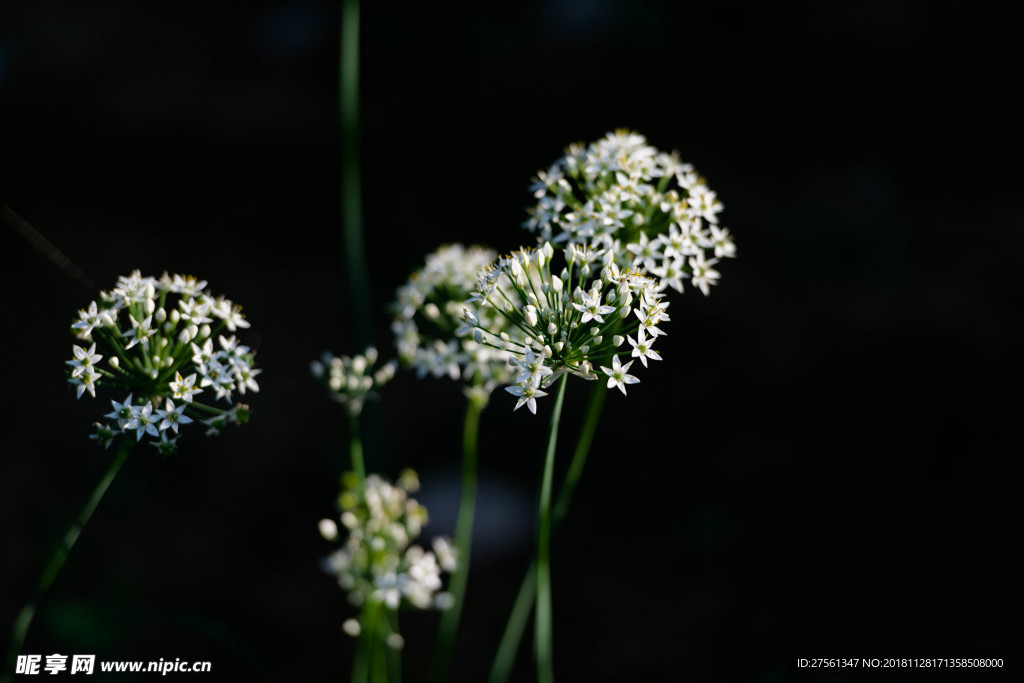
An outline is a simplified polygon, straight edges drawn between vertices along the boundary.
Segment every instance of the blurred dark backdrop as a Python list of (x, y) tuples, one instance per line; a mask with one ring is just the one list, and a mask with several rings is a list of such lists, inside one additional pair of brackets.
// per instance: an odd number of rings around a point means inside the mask
[[(365, 3), (362, 30), (362, 158), (368, 254), (378, 347), (391, 350), (386, 306), (395, 288), (438, 244), (465, 240), (509, 250), (531, 239), (521, 230), (531, 177), (573, 141), (592, 141), (614, 127), (634, 127), (661, 149), (678, 149), (717, 189), (740, 252), (708, 299), (693, 291), (674, 299), (664, 358), (625, 398), (610, 395), (596, 449), (554, 551), (556, 663), (561, 680), (744, 681), (879, 680), (880, 673), (800, 671), (800, 657), (1000, 657), (1017, 666), (1022, 642), (1019, 460), (1021, 265), (1020, 67), (1023, 11), (964, 2), (789, 3), (784, 9), (719, 3), (557, 0), (465, 9), (430, 3)], [(352, 612), (316, 561), (328, 552), (315, 523), (331, 513), (346, 435), (341, 412), (308, 376), (308, 364), (322, 349), (355, 352), (338, 219), (337, 6), (331, 2), (155, 3), (41, 1), (0, 8), (0, 198), (66, 253), (102, 289), (129, 271), (194, 273), (245, 307), (263, 373), (251, 424), (211, 440), (188, 432), (171, 460), (139, 448), (119, 476), (42, 605), (24, 652), (96, 653), (100, 658), (212, 660), (211, 680), (325, 681), (347, 678), (352, 644), (339, 627)], [(85, 438), (107, 401), (75, 400), (63, 377), (72, 314), (95, 297), (5, 225), (0, 230), (4, 375), (0, 508), (2, 553), (1, 640), (49, 553), (110, 461)], [(484, 414), (477, 550), (456, 661), (459, 681), (483, 679), (529, 555), (548, 401), (534, 418), (501, 393)], [(462, 404), (455, 384), (403, 376), (387, 389), (378, 413), (385, 435), (382, 469), (418, 468), (434, 520), (427, 534), (451, 533)], [(403, 615), (407, 680), (422, 680), (437, 615)], [(588, 387), (571, 385), (563, 431), (570, 445)], [(998, 680), (1002, 674), (932, 672), (930, 680)], [(526, 647), (516, 674), (531, 678)]]

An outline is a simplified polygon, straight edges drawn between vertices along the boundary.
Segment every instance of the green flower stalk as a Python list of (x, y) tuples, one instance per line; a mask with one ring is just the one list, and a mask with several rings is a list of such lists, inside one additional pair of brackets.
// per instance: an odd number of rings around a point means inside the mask
[[(483, 269), (498, 256), (495, 251), (483, 247), (452, 244), (443, 246), (427, 256), (423, 267), (412, 274), (407, 282), (398, 288), (392, 308), (393, 320), (392, 326), (400, 359), (404, 367), (414, 370), (418, 377), (444, 377), (463, 382), (467, 403), (463, 427), (461, 492), (456, 525), (455, 543), (460, 563), (453, 573), (450, 586), (453, 604), (442, 616), (429, 679), (439, 683), (446, 679), (451, 661), (468, 583), (477, 482), (477, 452), (480, 415), (495, 388), (511, 381), (510, 353), (477, 342), (463, 327), (461, 319), (465, 311), (465, 304)], [(505, 317), (496, 312), (487, 321), (492, 328), (504, 329)]]
[[(537, 234), (540, 248), (551, 242), (581, 249), (603, 253), (602, 262), (626, 270), (632, 269), (652, 279), (659, 294), (670, 288), (681, 293), (686, 278), (706, 296), (721, 275), (713, 268), (722, 258), (736, 257), (736, 247), (728, 230), (718, 224), (722, 204), (691, 165), (680, 162), (677, 153), (666, 154), (648, 145), (644, 136), (620, 129), (589, 145), (574, 144), (546, 171), (538, 172), (530, 189), (537, 201), (523, 227)], [(536, 560), (525, 576), (488, 679), (490, 683), (507, 681), (538, 590), (538, 564)], [(606, 387), (595, 387), (570, 467), (551, 513), (551, 522), (556, 525), (568, 512), (572, 496), (580, 479), (602, 411)], [(648, 360), (660, 360), (660, 355), (650, 347), (660, 333), (645, 330), (653, 318), (648, 317), (629, 341), (633, 356), (646, 365)], [(607, 386), (624, 389), (626, 367), (613, 365), (602, 369), (609, 378)], [(542, 663), (541, 641), (537, 643), (540, 678), (551, 674)], [(513, 393), (525, 394), (531, 387), (509, 388)]]
[(366, 472), (360, 428), (360, 417), (367, 400), (378, 396), (377, 391), (395, 376), (396, 363), (392, 360), (377, 367), (378, 355), (377, 349), (369, 345), (362, 355), (348, 356), (334, 356), (325, 350), (320, 361), (314, 361), (310, 364), (311, 374), (326, 386), (332, 399), (344, 405), (349, 418), (350, 461), (359, 482), (363, 481)]

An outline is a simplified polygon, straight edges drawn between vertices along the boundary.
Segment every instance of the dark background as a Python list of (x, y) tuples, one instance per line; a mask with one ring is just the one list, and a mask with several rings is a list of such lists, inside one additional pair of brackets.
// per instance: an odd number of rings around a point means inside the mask
[[(745, 681), (879, 680), (881, 673), (800, 671), (798, 657), (999, 657), (1020, 672), (1022, 606), (1019, 478), (1021, 254), (1020, 73), (1023, 11), (971, 3), (883, 1), (752, 8), (737, 4), (561, 0), (461, 9), (434, 3), (365, 3), (362, 27), (362, 149), (366, 232), (378, 347), (391, 355), (386, 303), (428, 251), (451, 241), (481, 242), (505, 250), (531, 241), (520, 229), (531, 177), (573, 141), (592, 141), (615, 127), (631, 127), (697, 166), (721, 197), (739, 252), (708, 299), (693, 290), (673, 300), (663, 363), (642, 372), (628, 399), (612, 394), (573, 511), (556, 536), (553, 560), (557, 672), (562, 680)], [(250, 425), (208, 440), (190, 429), (170, 460), (139, 447), (124, 467), (41, 606), (23, 652), (97, 654), (98, 658), (212, 660), (212, 680), (325, 681), (348, 677), (352, 643), (339, 629), (352, 610), (316, 562), (330, 550), (315, 528), (331, 512), (347, 439), (343, 415), (308, 375), (308, 363), (323, 349), (356, 352), (339, 229), (338, 7), (322, 1), (173, 4), (44, 0), (0, 9), (0, 196), (96, 282), (91, 290), (58, 269), (6, 224), (0, 230), (4, 424), (0, 464), (1, 638), (35, 583), (41, 567), (112, 458), (85, 438), (110, 399), (77, 401), (63, 379), (73, 314), (128, 271), (194, 273), (245, 308), (262, 375)], [(502, 392), (484, 414), (477, 549), (455, 665), (458, 681), (483, 679), (530, 552), (548, 400), (533, 418)], [(386, 390), (377, 415), (384, 430), (382, 469), (418, 468), (433, 520), (427, 535), (452, 532), (462, 405), (456, 385), (403, 375)], [(437, 615), (403, 615), (406, 678), (420, 681), (434, 637)], [(562, 427), (568, 455), (588, 386), (571, 383)], [(998, 680), (1007, 672), (931, 672), (923, 680)], [(528, 646), (516, 674), (531, 678)]]

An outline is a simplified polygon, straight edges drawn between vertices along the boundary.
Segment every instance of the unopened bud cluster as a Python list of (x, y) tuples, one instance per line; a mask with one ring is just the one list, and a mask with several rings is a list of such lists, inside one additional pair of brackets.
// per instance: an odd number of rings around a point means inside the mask
[(395, 376), (396, 363), (392, 360), (374, 369), (379, 357), (376, 347), (368, 346), (362, 355), (348, 356), (335, 356), (325, 351), (319, 361), (313, 361), (310, 365), (311, 372), (315, 378), (323, 382), (334, 399), (344, 404), (350, 415), (357, 416), (361, 413), (367, 399), (376, 396), (375, 391), (387, 383)]
[(452, 572), (457, 564), (455, 551), (446, 539), (439, 537), (433, 540), (431, 552), (414, 543), (428, 519), (427, 510), (409, 495), (419, 488), (418, 478), (413, 470), (404, 470), (394, 485), (375, 475), (367, 476), (361, 489), (354, 473), (346, 473), (343, 490), (339, 497), (341, 511), (339, 523), (327, 518), (319, 523), (320, 532), (329, 542), (339, 539), (342, 529), (346, 535), (342, 546), (323, 561), (324, 569), (335, 576), (353, 604), (359, 606), (368, 601), (380, 602), (393, 610), (405, 605), (420, 609), (450, 607), (450, 596), (442, 591), (442, 574)]
[[(111, 401), (114, 410), (106, 416), (112, 423), (97, 423), (93, 439), (106, 446), (119, 434), (132, 433), (139, 442), (148, 436), (160, 451), (171, 454), (175, 448), (181, 426), (198, 421), (207, 427), (207, 434), (218, 433), (227, 425), (247, 422), (249, 407), (233, 401), (233, 394), (260, 390), (255, 378), (261, 371), (253, 366), (255, 352), (234, 337), (220, 334), (250, 327), (238, 305), (222, 297), (213, 298), (206, 291), (206, 283), (190, 276), (164, 274), (161, 278), (144, 277), (136, 270), (131, 275), (119, 277), (116, 286), (80, 311), (70, 330), (83, 344), (74, 346), (67, 380), (76, 388), (79, 399), (86, 391), (95, 398), (97, 387), (109, 387), (128, 395), (124, 402)], [(196, 396), (205, 393), (230, 405), (226, 408), (197, 401)]]
[(612, 251), (620, 268), (641, 268), (656, 280), (659, 291), (670, 287), (682, 293), (685, 278), (707, 295), (720, 276), (714, 268), (720, 258), (736, 256), (736, 249), (728, 230), (719, 226), (719, 215), (724, 206), (690, 164), (682, 163), (675, 153), (667, 154), (648, 145), (644, 136), (620, 129), (589, 145), (573, 145), (546, 171), (539, 171), (530, 189), (538, 201), (523, 226), (538, 234), (538, 241), (574, 244)]

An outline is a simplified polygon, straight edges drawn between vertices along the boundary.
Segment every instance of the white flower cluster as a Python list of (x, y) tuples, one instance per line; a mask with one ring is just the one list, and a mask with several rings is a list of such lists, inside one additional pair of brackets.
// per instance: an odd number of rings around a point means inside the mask
[[(418, 489), (419, 483), (414, 471), (406, 469), (394, 485), (373, 474), (366, 477), (362, 491), (354, 474), (347, 472), (339, 502), (341, 509), (340, 524), (348, 533), (343, 546), (323, 561), (324, 569), (337, 577), (339, 585), (348, 592), (350, 602), (358, 606), (370, 599), (395, 610), (403, 603), (420, 609), (450, 607), (450, 596), (442, 591), (442, 573), (453, 572), (457, 565), (456, 551), (445, 538), (438, 537), (433, 540), (433, 551), (427, 551), (413, 543), (428, 520), (427, 510), (408, 494)], [(329, 542), (339, 538), (339, 526), (332, 519), (320, 521), (319, 530)]]
[[(256, 377), (261, 371), (253, 367), (254, 351), (238, 342), (235, 336), (225, 337), (219, 333), (249, 327), (238, 305), (222, 297), (214, 298), (206, 292), (206, 282), (189, 276), (163, 274), (162, 278), (144, 277), (137, 271), (119, 278), (116, 286), (80, 311), (70, 330), (79, 339), (91, 343), (89, 347), (74, 345), (68, 381), (76, 387), (79, 398), (87, 391), (95, 398), (97, 386), (107, 385), (128, 393), (124, 402), (111, 401), (115, 410), (105, 416), (114, 423), (97, 425), (93, 439), (107, 446), (117, 434), (132, 433), (139, 442), (146, 436), (154, 437), (154, 445), (167, 454), (175, 450), (180, 426), (198, 421), (207, 426), (207, 434), (218, 433), (227, 425), (247, 422), (249, 407), (239, 402), (226, 409), (195, 401), (197, 395), (208, 391), (232, 405), (234, 393), (258, 392)], [(104, 357), (108, 359), (105, 367), (99, 364)], [(106, 352), (97, 354), (97, 344)]]
[(706, 295), (720, 275), (713, 267), (721, 257), (734, 257), (737, 251), (728, 230), (718, 225), (722, 204), (690, 164), (682, 163), (676, 154), (666, 154), (648, 145), (644, 136), (620, 129), (585, 147), (573, 144), (546, 172), (539, 172), (530, 188), (538, 202), (529, 210), (530, 218), (522, 225), (538, 235), (539, 242), (551, 241), (611, 250), (620, 268), (642, 268), (657, 281), (658, 291), (671, 287), (680, 293), (687, 278)]
[[(445, 245), (427, 256), (424, 267), (414, 273), (405, 284), (398, 288), (392, 310), (394, 318), (392, 326), (400, 359), (404, 365), (415, 370), (418, 376), (449, 377), (454, 380), (464, 379), (471, 386), (467, 391), (481, 390), (487, 395), (497, 386), (509, 382), (508, 355), (506, 351), (477, 343), (469, 333), (458, 334), (467, 299), (475, 286), (482, 270), (495, 260), (497, 253), (482, 246)], [(495, 311), (485, 311), (487, 329), (502, 331), (507, 320)]]
[(374, 370), (378, 357), (376, 347), (368, 346), (362, 355), (336, 357), (325, 351), (320, 361), (311, 361), (310, 368), (313, 376), (325, 383), (334, 399), (345, 404), (350, 415), (357, 416), (362, 412), (366, 399), (374, 396), (373, 392), (387, 383), (395, 376), (396, 364), (393, 360)]
[[(656, 282), (635, 270), (620, 271), (612, 249), (597, 250), (571, 243), (564, 251), (566, 265), (557, 276), (552, 273), (553, 246), (548, 242), (538, 249), (523, 248), (491, 264), (482, 274), (467, 303), (476, 306), (464, 314), (464, 330), (473, 332), (476, 342), (514, 353), (511, 363), (518, 370), (513, 385), (505, 389), (518, 398), (515, 410), (524, 405), (536, 414), (536, 398), (547, 394), (543, 389), (565, 371), (589, 379), (598, 379), (593, 367), (600, 367), (610, 387), (617, 387), (625, 394), (625, 385), (640, 381), (628, 373), (632, 360), (622, 365), (618, 354), (627, 341), (632, 347), (631, 357), (639, 358), (646, 368), (648, 359), (661, 360), (659, 353), (651, 348), (656, 338), (664, 333), (657, 325), (670, 319)], [(484, 323), (484, 313), (496, 310), (508, 323), (507, 331), (495, 332)]]

